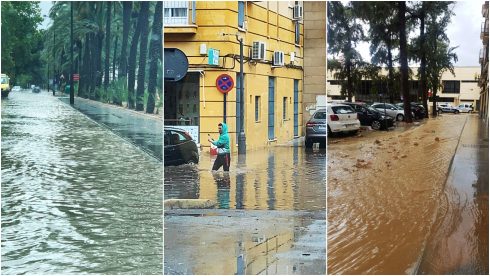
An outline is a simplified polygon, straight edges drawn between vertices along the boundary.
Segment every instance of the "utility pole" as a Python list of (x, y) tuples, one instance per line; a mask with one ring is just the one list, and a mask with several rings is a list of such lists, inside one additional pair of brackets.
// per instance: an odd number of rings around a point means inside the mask
[(244, 127), (244, 84), (243, 61), (243, 38), (239, 37), (238, 33), (235, 38), (239, 41), (240, 45), (240, 127), (239, 131), (240, 130), (238, 138), (238, 154), (246, 154), (246, 139)]

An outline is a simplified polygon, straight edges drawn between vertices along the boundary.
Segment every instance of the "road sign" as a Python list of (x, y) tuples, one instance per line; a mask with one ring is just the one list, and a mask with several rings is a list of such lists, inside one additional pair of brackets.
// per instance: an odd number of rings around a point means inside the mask
[(210, 48), (208, 52), (208, 63), (209, 65), (213, 65), (218, 66), (219, 64), (219, 50)]
[(216, 80), (216, 86), (219, 91), (224, 94), (225, 94), (232, 90), (234, 86), (234, 81), (232, 77), (230, 75), (226, 74), (220, 74)]
[(73, 80), (75, 81), (79, 81), (79, 74), (73, 74)]

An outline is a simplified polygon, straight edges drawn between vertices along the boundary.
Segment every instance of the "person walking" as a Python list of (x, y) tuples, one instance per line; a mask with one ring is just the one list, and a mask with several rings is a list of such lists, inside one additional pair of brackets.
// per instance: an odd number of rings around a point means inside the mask
[(208, 141), (217, 147), (218, 154), (213, 166), (212, 170), (214, 171), (218, 170), (222, 165), (224, 171), (229, 171), (230, 161), (231, 161), (230, 152), (230, 139), (228, 133), (228, 126), (224, 123), (219, 123), (218, 128), (220, 135), (218, 140), (216, 141), (208, 135)]

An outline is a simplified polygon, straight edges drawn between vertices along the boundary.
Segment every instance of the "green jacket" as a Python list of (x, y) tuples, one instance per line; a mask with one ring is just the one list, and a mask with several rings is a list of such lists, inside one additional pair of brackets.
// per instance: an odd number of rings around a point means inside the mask
[(211, 143), (216, 146), (220, 149), (224, 149), (223, 151), (219, 150), (218, 149), (218, 154), (223, 154), (230, 153), (230, 139), (228, 133), (228, 126), (224, 123), (222, 123), (222, 132), (220, 135), (219, 139), (216, 141), (212, 141)]

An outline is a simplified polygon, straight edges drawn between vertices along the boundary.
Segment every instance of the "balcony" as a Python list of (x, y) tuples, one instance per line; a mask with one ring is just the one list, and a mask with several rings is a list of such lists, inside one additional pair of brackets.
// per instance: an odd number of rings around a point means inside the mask
[(485, 40), (488, 40), (489, 36), (488, 37), (489, 32), (489, 28), (488, 19), (484, 21), (486, 22), (482, 22), (481, 27), (481, 33), (480, 38), (485, 41), (484, 42), (484, 43), (488, 43)]
[(487, 18), (488, 16), (488, 12), (489, 6), (488, 2), (485, 2), (482, 6), (482, 17)]
[(196, 17), (196, 1), (164, 1), (164, 22), (163, 20), (164, 32), (165, 34), (174, 33), (181, 33), (194, 34), (197, 32)]

